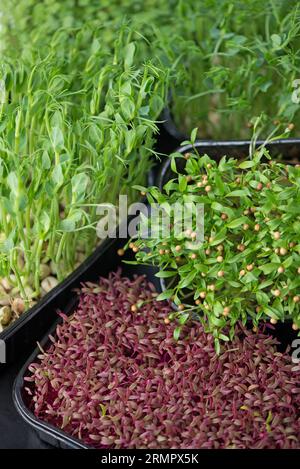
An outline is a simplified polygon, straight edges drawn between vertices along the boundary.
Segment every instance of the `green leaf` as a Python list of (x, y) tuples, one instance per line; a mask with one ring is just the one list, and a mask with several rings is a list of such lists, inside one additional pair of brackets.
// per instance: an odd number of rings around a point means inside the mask
[(223, 181), (219, 174), (215, 174), (215, 186), (220, 195), (222, 195), (223, 196), (226, 191), (226, 186)]
[(239, 166), (240, 169), (248, 169), (254, 167), (256, 163), (254, 162), (256, 161), (250, 160), (251, 161), (245, 160), (247, 161), (243, 161)]
[(51, 119), (51, 127), (61, 127), (63, 122), (62, 115), (59, 111), (55, 111), (52, 116)]
[(135, 112), (135, 104), (133, 100), (130, 98), (126, 97), (121, 99), (121, 110), (123, 115), (125, 119), (130, 121), (131, 120), (133, 119)]
[(17, 176), (15, 172), (10, 172), (7, 177), (7, 182), (11, 190), (12, 191), (16, 194), (15, 195), (18, 193), (19, 189), (19, 181)]
[(270, 81), (267, 81), (263, 83), (259, 86), (259, 88), (262, 92), (266, 93), (271, 86), (272, 86), (273, 82), (274, 81), (268, 80)]
[(187, 186), (187, 180), (185, 176), (181, 175), (179, 175), (179, 191), (183, 193), (186, 190)]
[(141, 192), (145, 192), (145, 193), (147, 192), (147, 188), (146, 188), (143, 186), (137, 185), (133, 185), (132, 188)]
[(224, 228), (220, 230), (214, 238), (212, 242), (211, 241), (210, 246), (214, 246), (219, 244), (226, 238), (227, 232), (227, 230), (224, 226)]
[(223, 327), (224, 326), (226, 321), (224, 317), (220, 318), (218, 318), (214, 316), (210, 316), (209, 319), (211, 323), (215, 326), (219, 327)]
[(281, 318), (282, 320), (284, 317), (284, 313), (282, 301), (280, 298), (276, 298), (273, 303), (272, 308), (275, 310), (277, 315), (282, 317)]
[(211, 208), (215, 211), (222, 212), (226, 214), (230, 217), (233, 217), (235, 212), (231, 208), (223, 206), (223, 205), (217, 202), (213, 202), (211, 205)]
[(273, 34), (272, 33), (271, 38), (273, 45), (273, 47), (276, 49), (280, 48), (282, 42), (281, 37), (277, 34)]
[(178, 273), (175, 271), (161, 271), (155, 274), (155, 276), (159, 278), (169, 278), (174, 276)]
[[(175, 156), (176, 154), (174, 155), (170, 155), (172, 156), (171, 161), (171, 169), (173, 173), (177, 174), (176, 158)], [(181, 157), (181, 154), (180, 155)]]
[(240, 226), (246, 222), (247, 222), (247, 218), (245, 217), (240, 217), (227, 223), (227, 228), (232, 229), (234, 229)]
[(64, 232), (70, 232), (74, 231), (76, 227), (76, 223), (82, 218), (82, 213), (84, 213), (80, 210), (77, 210), (71, 214), (66, 218), (60, 222), (59, 229)]
[(277, 270), (280, 264), (276, 263), (267, 263), (267, 264), (260, 266), (259, 267), (260, 271), (261, 269), (265, 275), (267, 275)]
[(278, 199), (281, 201), (290, 200), (288, 199), (294, 198), (295, 192), (293, 187), (283, 190), (281, 189), (280, 193), (277, 194)]
[(218, 338), (215, 338), (214, 341), (215, 348), (217, 356), (218, 355), (219, 355), (221, 350), (220, 346), (220, 342)]
[(287, 269), (293, 264), (293, 256), (289, 256), (288, 259), (287, 257), (283, 263), (284, 268)]
[(126, 150), (129, 154), (133, 149), (136, 141), (136, 134), (135, 129), (131, 129), (126, 132), (125, 137)]
[(243, 197), (247, 196), (250, 197), (251, 195), (249, 190), (247, 189), (243, 189), (239, 190), (235, 190), (226, 194), (226, 197)]
[[(143, 81), (141, 85), (141, 89), (144, 91), (143, 96), (152, 92), (153, 90), (154, 77), (152, 76), (150, 77), (146, 78), (148, 79), (143, 78)], [(160, 96), (158, 93), (157, 96)]]
[(181, 327), (179, 326), (175, 328), (173, 333), (173, 337), (175, 341), (178, 341), (180, 337), (181, 329)]
[(224, 208), (222, 204), (221, 206), (221, 204), (217, 202), (213, 202), (211, 205), (211, 207), (213, 210), (223, 212)]
[(16, 204), (15, 207), (16, 210), (22, 212), (24, 211), (27, 205), (28, 199), (26, 193), (22, 192), (21, 193), (17, 199), (15, 201)]
[(270, 297), (265, 293), (261, 291), (257, 291), (256, 294), (256, 298), (259, 305), (267, 305), (269, 303)]
[(289, 286), (290, 290), (292, 290), (299, 287), (300, 285), (300, 276), (296, 276), (290, 283)]
[(179, 282), (178, 287), (182, 289), (183, 289), (191, 285), (194, 279), (197, 274), (197, 272), (198, 271), (194, 270), (187, 275)]
[(219, 338), (226, 342), (230, 341), (229, 340), (229, 337), (223, 334), (219, 334)]
[(65, 219), (60, 221), (59, 228), (61, 231), (66, 232), (73, 232), (75, 229), (75, 222), (73, 219), (69, 219), (67, 218)]
[(270, 280), (266, 280), (260, 283), (258, 287), (261, 290), (268, 287), (274, 283), (273, 280), (269, 279)]
[(268, 316), (274, 319), (279, 319), (279, 316), (277, 315), (277, 311), (270, 307), (268, 307), (264, 306), (263, 309), (264, 313)]
[(127, 82), (122, 83), (120, 87), (120, 94), (126, 95), (130, 97), (132, 93), (132, 87), (129, 81), (125, 81)]
[(240, 283), (232, 280), (229, 280), (227, 281), (229, 285), (235, 288), (240, 288)]
[(101, 416), (104, 417), (106, 416), (107, 410), (106, 406), (100, 403), (99, 406), (101, 410)]
[(158, 295), (157, 300), (158, 301), (167, 300), (165, 299), (170, 299), (174, 293), (174, 290), (172, 289), (168, 289), (170, 290), (166, 290)]
[(58, 151), (63, 148), (64, 144), (64, 137), (62, 132), (60, 128), (56, 126), (52, 128), (51, 135), (52, 143), (55, 149), (56, 150)]
[(296, 234), (300, 234), (300, 223), (299, 221), (295, 221), (293, 224), (293, 228)]
[(64, 180), (63, 175), (62, 169), (60, 164), (54, 167), (52, 174), (52, 179), (56, 187), (57, 188), (58, 188), (62, 185)]
[(124, 62), (125, 70), (128, 70), (133, 64), (136, 47), (134, 42), (131, 42), (125, 46), (124, 51)]
[(191, 133), (191, 135), (190, 140), (192, 144), (194, 144), (196, 140), (198, 129), (199, 128), (194, 128)]
[(215, 301), (214, 304), (213, 309), (214, 313), (216, 316), (220, 316), (223, 311), (223, 309), (224, 309), (222, 305), (219, 301)]
[(84, 193), (85, 193), (89, 183), (89, 177), (84, 173), (81, 173), (74, 175), (71, 180), (72, 188), (73, 195), (75, 200), (79, 200)]
[(184, 325), (189, 318), (190, 317), (189, 313), (184, 313), (186, 314), (181, 314), (178, 320), (178, 322), (181, 326)]
[(10, 233), (9, 237), (2, 242), (0, 242), (0, 252), (2, 252), (6, 254), (10, 254), (14, 247), (14, 239), (15, 233), (14, 231)]
[(49, 216), (47, 212), (45, 211), (44, 210), (40, 216), (40, 220), (39, 218), (40, 224), (40, 228), (43, 234), (44, 232), (44, 234), (48, 233), (49, 230), (51, 225), (51, 221)]
[(158, 94), (153, 94), (150, 98), (149, 102), (150, 104), (150, 109), (149, 114), (152, 115), (156, 115), (158, 116), (162, 111), (164, 107), (165, 103), (165, 102), (162, 97)]
[(47, 151), (44, 151), (42, 155), (42, 168), (46, 170), (50, 169), (51, 165), (51, 161), (49, 155)]
[(257, 276), (252, 272), (247, 272), (245, 276), (242, 279), (245, 284), (246, 284), (257, 281)]

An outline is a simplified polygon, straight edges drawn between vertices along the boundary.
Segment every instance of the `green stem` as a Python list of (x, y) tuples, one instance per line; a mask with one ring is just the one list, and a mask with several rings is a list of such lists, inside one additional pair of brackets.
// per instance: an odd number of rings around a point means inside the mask
[(52, 259), (54, 258), (55, 254), (54, 255), (56, 240), (57, 240), (56, 229), (57, 223), (59, 219), (59, 209), (58, 202), (56, 198), (53, 198), (51, 204), (50, 217), (50, 221), (52, 228), (50, 236), (49, 243), (47, 251), (47, 256)]
[(35, 291), (39, 296), (40, 292), (40, 284), (41, 280), (40, 275), (40, 270), (41, 258), (43, 243), (43, 239), (39, 239), (37, 249), (35, 253), (35, 264), (34, 281)]
[(6, 237), (8, 237), (10, 233), (8, 226), (7, 220), (7, 216), (6, 211), (4, 207), (2, 201), (0, 204), (0, 211), (3, 228), (4, 232)]
[(25, 303), (29, 303), (29, 301), (23, 285), (21, 277), (19, 273), (19, 269), (15, 258), (17, 254), (17, 251), (11, 251), (10, 259), (10, 263), (15, 276), (17, 281), (17, 284), (23, 299), (27, 302)]
[[(66, 239), (66, 233), (63, 233), (63, 234), (60, 240), (57, 252), (55, 259), (55, 261), (58, 267), (61, 259), (64, 246)], [(61, 276), (61, 274), (60, 269), (58, 269), (60, 273)]]
[(18, 232), (21, 240), (24, 246), (24, 258), (26, 266), (24, 270), (28, 271), (30, 267), (30, 247), (29, 238), (24, 232), (25, 225), (23, 221), (22, 212), (18, 211), (16, 216), (17, 220)]

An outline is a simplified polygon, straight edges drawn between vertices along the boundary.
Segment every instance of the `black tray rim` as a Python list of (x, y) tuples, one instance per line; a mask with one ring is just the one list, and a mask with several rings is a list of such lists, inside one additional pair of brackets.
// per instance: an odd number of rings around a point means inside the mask
[(72, 285), (76, 278), (87, 271), (102, 254), (104, 252), (114, 243), (114, 239), (108, 238), (101, 242), (99, 246), (81, 263), (80, 266), (68, 275), (65, 280), (64, 280), (51, 290), (31, 308), (24, 313), (15, 321), (0, 333), (0, 339), (5, 342), (11, 338), (17, 330), (18, 330), (25, 324), (38, 314), (39, 314), (41, 310), (51, 302), (53, 298), (57, 296), (68, 287)]
[[(69, 449), (95, 449), (93, 446), (87, 445), (75, 437), (69, 435), (61, 429), (38, 418), (34, 414), (25, 403), (22, 395), (22, 391), (24, 387), (24, 378), (30, 364), (38, 360), (37, 355), (40, 355), (40, 348), (36, 346), (19, 371), (14, 381), (12, 392), (12, 397), (15, 408), (23, 420), (37, 433), (40, 440), (45, 441), (43, 435), (49, 436), (54, 442), (49, 444), (55, 447), (57, 442), (65, 447)], [(107, 238), (85, 262), (85, 272), (98, 260), (102, 257), (102, 255), (120, 241), (119, 237), (114, 239)], [(62, 322), (61, 318), (57, 317), (38, 343), (45, 349), (50, 344), (49, 335), (53, 335), (58, 324)], [(78, 303), (79, 298), (74, 294), (63, 309), (64, 313), (69, 316), (73, 313)], [(148, 276), (154, 277), (156, 267), (151, 267), (148, 271)], [(76, 280), (78, 274), (72, 273), (72, 281), (74, 275)], [(124, 223), (128, 223), (127, 219)], [(81, 265), (78, 269), (82, 267)]]
[[(163, 110), (161, 116), (161, 120), (165, 129), (167, 133), (179, 143), (189, 139), (189, 135), (185, 134), (185, 133), (180, 131), (180, 130), (175, 123), (172, 114), (170, 107), (166, 106)], [(228, 143), (229, 145), (234, 142), (238, 143), (241, 142), (248, 142), (242, 139), (227, 139), (223, 141), (215, 140), (199, 139), (199, 141), (208, 142), (211, 144), (222, 142), (223, 143)], [(290, 138), (282, 139), (279, 141), (287, 145), (291, 144), (295, 144), (300, 145), (300, 137), (294, 137)], [(170, 101), (171, 97), (170, 95), (169, 99)]]
[[(51, 424), (38, 419), (30, 409), (26, 405), (22, 396), (22, 391), (24, 384), (24, 378), (30, 364), (37, 360), (37, 356), (40, 352), (40, 348), (36, 347), (25, 362), (14, 381), (12, 392), (13, 402), (18, 413), (27, 424), (37, 432), (40, 439), (44, 440), (40, 433), (41, 432), (67, 446), (71, 449), (92, 449), (92, 447), (86, 445), (78, 439), (67, 434), (67, 433)], [(49, 342), (49, 335), (55, 331), (57, 326), (60, 322), (60, 319), (58, 318), (39, 343), (42, 347), (46, 347)], [(72, 314), (72, 312), (76, 306), (76, 301), (69, 310), (69, 313)]]
[[(179, 153), (183, 154), (186, 152), (191, 151), (195, 148), (200, 150), (205, 148), (205, 151), (209, 151), (209, 149), (226, 151), (231, 150), (236, 150), (244, 148), (250, 148), (253, 143), (251, 140), (224, 140), (220, 140), (216, 141), (212, 140), (198, 140), (193, 144), (188, 144), (179, 146), (173, 153)], [(291, 145), (296, 145), (300, 147), (300, 139), (279, 139), (271, 142), (267, 142), (263, 140), (258, 140), (254, 143), (256, 148), (263, 145), (270, 149), (275, 148), (275, 150), (278, 146), (282, 146), (283, 151), (286, 146)], [(164, 180), (167, 173), (170, 167), (171, 161), (168, 157), (163, 164), (160, 171), (156, 181), (158, 187), (162, 191), (164, 184)], [(225, 153), (223, 153), (217, 156), (221, 157), (220, 158), (224, 156)]]
[[(91, 448), (80, 441), (80, 440), (69, 435), (62, 430), (37, 418), (30, 409), (26, 406), (22, 396), (22, 391), (24, 384), (24, 377), (28, 369), (29, 365), (37, 359), (37, 355), (40, 353), (40, 349), (36, 346), (18, 373), (13, 384), (12, 394), (13, 402), (17, 411), (26, 423), (38, 433), (41, 440), (43, 439), (39, 432), (47, 435), (72, 449), (87, 449)], [(101, 258), (103, 254), (111, 248), (116, 243), (116, 239), (110, 238), (106, 238), (95, 250), (75, 271), (56, 287), (50, 291), (46, 298), (42, 300), (37, 304), (37, 308), (33, 308), (26, 313), (24, 319), (21, 324), (31, 319), (33, 315), (40, 313), (45, 305), (55, 296), (61, 291), (68, 287), (83, 273), (89, 270), (95, 262)], [(61, 319), (58, 317), (39, 342), (42, 347), (46, 347), (49, 342), (49, 335), (53, 333)], [(64, 309), (68, 314), (72, 314), (78, 302), (78, 298), (75, 295), (68, 303)], [(15, 329), (20, 327), (20, 322), (13, 328)], [(29, 313), (31, 315), (28, 319)]]
[[(15, 333), (36, 316), (46, 306), (57, 296), (72, 284), (75, 279), (85, 273), (91, 266), (102, 254), (106, 250), (110, 248), (115, 239), (107, 238), (100, 242), (100, 243), (86, 259), (62, 281), (58, 283), (58, 285), (52, 289), (32, 307), (26, 311), (17, 319), (0, 333), (0, 340), (6, 342), (13, 338)], [(152, 167), (147, 176), (148, 187), (154, 185), (155, 181), (155, 171)], [(118, 230), (129, 221), (126, 219), (121, 222), (117, 229)], [(147, 198), (143, 197), (140, 202), (145, 202)]]

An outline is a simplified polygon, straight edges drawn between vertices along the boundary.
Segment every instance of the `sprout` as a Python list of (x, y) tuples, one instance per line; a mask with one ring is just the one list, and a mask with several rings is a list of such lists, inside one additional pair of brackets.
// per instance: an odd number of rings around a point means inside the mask
[[(207, 165), (211, 163), (210, 178), (214, 191), (208, 194), (202, 191), (200, 198), (205, 208), (204, 241), (194, 246), (172, 227), (168, 237), (168, 243), (171, 252), (160, 257), (159, 248), (165, 240), (162, 232), (159, 237), (146, 239), (139, 235), (140, 251), (136, 257), (138, 263), (154, 265), (160, 269), (159, 276), (166, 275), (166, 291), (164, 295), (176, 297), (176, 304), (184, 304), (182, 316), (198, 317), (208, 331), (221, 341), (229, 338), (224, 332), (230, 325), (232, 338), (234, 324), (241, 320), (253, 319), (255, 325), (260, 322), (281, 321), (288, 320), (291, 325), (300, 323), (299, 278), (299, 269), (300, 255), (298, 239), (300, 220), (298, 211), (294, 207), (299, 203), (300, 181), (300, 169), (289, 165), (287, 174), (285, 165), (277, 161), (273, 161), (272, 165), (261, 162), (262, 156), (268, 159), (269, 155), (265, 147), (258, 148), (248, 160), (239, 161), (229, 157), (223, 157), (218, 164), (207, 155), (201, 157), (192, 146), (193, 150), (189, 159), (182, 166), (182, 156), (177, 153), (171, 156), (171, 167), (177, 171), (163, 190), (154, 189), (149, 201), (172, 207), (186, 202), (194, 197), (198, 200), (197, 180), (206, 174)], [(271, 196), (266, 190), (256, 190), (258, 179), (273, 181), (274, 190)], [(181, 177), (186, 174), (192, 175), (193, 181), (187, 188), (180, 185)], [(179, 241), (182, 252), (180, 263), (175, 263), (175, 252)], [(196, 232), (198, 221), (195, 214), (191, 217), (191, 233)], [(230, 307), (231, 314), (227, 317), (222, 314), (224, 307)], [(242, 187), (237, 186), (237, 174), (243, 181)], [(202, 292), (206, 293), (205, 302), (195, 303), (198, 298), (204, 299)], [(145, 251), (151, 249), (151, 259), (147, 259)], [(220, 215), (226, 213), (228, 217), (224, 221), (220, 220)], [(177, 215), (170, 213), (171, 224)]]
[[(30, 365), (24, 391), (36, 418), (62, 429), (68, 434), (95, 448), (123, 449), (140, 448), (156, 449), (167, 448), (230, 448), (233, 444), (237, 448), (298, 448), (300, 431), (298, 378), (300, 367), (292, 364), (288, 353), (279, 353), (276, 348), (276, 341), (256, 327), (256, 334), (237, 324), (233, 342), (222, 345), (219, 358), (216, 354), (214, 337), (206, 333), (202, 325), (194, 321), (184, 325), (177, 340), (173, 336), (178, 334), (178, 323), (171, 319), (169, 303), (153, 300), (153, 286), (140, 276), (131, 280), (121, 276), (119, 272), (97, 283), (83, 286), (78, 308), (71, 317), (63, 315), (63, 323), (58, 326), (48, 348), (40, 354), (38, 361)], [(138, 312), (132, 313), (129, 304), (143, 302)], [(230, 308), (226, 306), (223, 310), (224, 318), (231, 317)]]
[[(135, 184), (144, 184), (152, 164), (154, 135), (157, 130), (155, 121), (162, 109), (166, 76), (163, 70), (146, 61), (134, 64), (134, 58), (145, 39), (132, 43), (130, 28), (115, 28), (116, 46), (110, 50), (100, 46), (102, 29), (92, 21), (79, 28), (63, 28), (53, 40), (46, 41), (44, 47), (31, 49), (29, 57), (2, 57), (1, 72), (6, 88), (5, 100), (0, 106), (1, 131), (0, 182), (0, 282), (11, 299), (22, 303), (22, 308), (13, 306), (12, 321), (30, 307), (32, 299), (38, 300), (72, 272), (95, 248), (100, 241), (95, 230), (99, 221), (98, 204), (106, 203), (117, 204), (119, 194), (127, 194), (129, 203), (139, 198), (139, 193), (131, 187)], [(5, 292), (0, 291), (0, 301), (7, 297)], [(156, 95), (162, 97), (158, 102)], [(132, 251), (139, 252), (135, 246)], [(14, 278), (8, 281), (12, 273)]]

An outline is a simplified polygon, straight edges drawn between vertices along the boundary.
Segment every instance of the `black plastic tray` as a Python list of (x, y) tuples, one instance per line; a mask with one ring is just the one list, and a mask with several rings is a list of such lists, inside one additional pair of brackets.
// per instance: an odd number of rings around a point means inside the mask
[[(37, 434), (41, 441), (53, 447), (65, 449), (92, 449), (92, 447), (83, 443), (78, 439), (69, 435), (62, 430), (35, 417), (33, 413), (29, 408), (30, 398), (24, 391), (24, 378), (28, 373), (28, 366), (37, 360), (37, 355), (41, 353), (39, 348), (35, 348), (17, 376), (13, 389), (13, 401), (18, 412), (25, 421)], [(155, 285), (157, 291), (161, 291), (161, 287), (160, 280), (155, 276), (156, 268), (141, 266), (135, 266), (122, 263), (122, 259), (117, 254), (117, 249), (125, 244), (126, 240), (118, 239), (105, 241), (89, 260), (89, 265), (86, 265), (84, 275), (80, 275), (74, 280), (72, 288), (78, 288), (81, 282), (86, 280), (93, 281), (97, 279), (101, 276), (107, 276), (109, 272), (114, 271), (122, 264), (123, 275), (130, 276), (134, 274), (145, 274), (150, 281)], [(279, 324), (275, 331), (274, 335), (281, 341), (283, 350), (295, 338), (294, 333), (289, 324)], [(75, 294), (69, 290), (69, 296), (63, 298), (58, 306), (65, 314), (70, 315), (74, 310), (77, 304), (78, 300)], [(49, 322), (51, 318), (51, 326), (40, 342), (40, 343), (45, 350), (50, 344), (48, 334), (54, 334), (56, 326), (62, 320), (57, 318), (56, 310), (52, 310), (49, 316)], [(45, 313), (41, 311), (41, 317)]]
[[(55, 308), (52, 303), (48, 307), (47, 323), (51, 323), (51, 327), (44, 331), (44, 325), (37, 331), (36, 336), (45, 337), (39, 342), (45, 350), (49, 344), (49, 334), (54, 334), (57, 324), (62, 320), (58, 319), (57, 308), (58, 308), (68, 315), (72, 314), (78, 302), (78, 297), (70, 290), (80, 287), (80, 283), (87, 280), (92, 281), (98, 280), (100, 276), (105, 277), (111, 272), (122, 266), (122, 273), (127, 276), (132, 277), (133, 274), (144, 274), (154, 284), (158, 291), (160, 291), (160, 284), (159, 280), (155, 275), (156, 269), (151, 267), (137, 266), (122, 263), (122, 259), (117, 254), (117, 249), (125, 244), (127, 240), (123, 239), (118, 239), (114, 240), (107, 240), (100, 247), (91, 257), (83, 272), (75, 278), (70, 289), (68, 284), (68, 295), (55, 295)], [(15, 381), (13, 391), (13, 400), (18, 412), (21, 416), (37, 433), (40, 439), (50, 445), (59, 448), (79, 449), (86, 448), (91, 448), (83, 443), (78, 439), (70, 436), (60, 429), (42, 421), (34, 416), (34, 415), (29, 409), (29, 397), (23, 392), (24, 382), (24, 377), (28, 372), (28, 366), (33, 362), (37, 360), (37, 356), (41, 351), (36, 347), (26, 362), (19, 373)], [(44, 317), (45, 313), (41, 307), (40, 312), (40, 317)]]
[(159, 130), (159, 135), (157, 139), (156, 144), (155, 150), (157, 151), (159, 155), (166, 155), (174, 151), (185, 138), (178, 138), (179, 136), (175, 134), (173, 135), (170, 131), (167, 124), (167, 118), (164, 110), (160, 117), (160, 121), (157, 123)]
[[(62, 306), (65, 306), (73, 295), (72, 290), (83, 281), (94, 278), (98, 273), (100, 263), (104, 273), (109, 271), (109, 266), (114, 263), (117, 253), (107, 250), (111, 245), (115, 244), (113, 240), (108, 240), (99, 246), (75, 271), (56, 287), (49, 292), (44, 298), (1, 333), (0, 338), (5, 342), (6, 350), (6, 363), (0, 365), (0, 371), (13, 362), (23, 354), (24, 357), (45, 334), (56, 318), (56, 310)], [(125, 240), (119, 240), (119, 246), (121, 247)], [(111, 257), (107, 257), (109, 252)]]
[[(173, 147), (174, 149), (174, 142), (177, 142), (177, 146), (182, 142), (189, 139), (190, 137), (179, 130), (174, 122), (170, 109), (166, 106), (161, 115), (161, 121), (163, 122), (164, 132), (168, 134)], [(295, 158), (300, 159), (300, 138), (289, 138), (278, 140), (270, 145), (274, 148), (274, 156), (277, 154), (284, 153), (285, 157), (290, 159)], [(230, 148), (233, 152), (236, 149), (247, 153), (247, 147), (249, 147), (250, 141), (244, 140), (225, 140), (221, 141), (217, 140), (210, 140), (200, 139), (199, 142), (205, 146)], [(229, 156), (240, 156), (237, 154), (232, 154)], [(263, 139), (257, 143), (259, 144), (263, 143)], [(168, 137), (164, 137), (166, 141), (168, 141)], [(172, 151), (171, 147), (170, 151)]]
[[(37, 356), (40, 352), (38, 348), (36, 348), (20, 371), (14, 383), (13, 392), (13, 402), (19, 414), (24, 420), (35, 432), (41, 441), (53, 447), (65, 449), (88, 449), (88, 446), (76, 438), (69, 435), (58, 428), (43, 421), (37, 418), (29, 408), (29, 398), (25, 394), (24, 389), (24, 378), (28, 373), (28, 366), (37, 360)], [(48, 338), (49, 334), (54, 334), (58, 322), (58, 319), (40, 343), (41, 346), (46, 349), (50, 344)], [(63, 313), (70, 315), (75, 307), (75, 303), (72, 308), (70, 304), (67, 308), (63, 308)]]
[[(194, 145), (200, 155), (208, 154), (212, 158), (218, 161), (225, 155), (229, 157), (240, 158), (246, 158), (249, 154), (249, 149), (252, 141), (205, 141), (197, 140)], [(297, 164), (300, 160), (300, 139), (287, 139), (285, 140), (277, 140), (266, 145), (266, 148), (270, 151), (270, 155), (275, 158), (282, 155), (283, 162), (290, 164)], [(166, 183), (173, 177), (172, 174), (170, 159), (167, 159), (163, 164), (160, 173), (156, 179), (156, 183), (161, 190)], [(183, 154), (189, 152), (193, 152), (193, 146), (189, 145), (185, 145), (176, 149), (176, 152)], [(183, 169), (186, 161), (182, 159), (177, 162), (179, 165), (179, 169)], [(258, 147), (264, 144), (263, 140), (257, 141), (255, 146)]]
[[(19, 358), (22, 353), (25, 357), (34, 346), (38, 340), (42, 338), (52, 324), (55, 317), (55, 311), (71, 297), (71, 292), (75, 285), (90, 278), (92, 272), (97, 270), (97, 263), (102, 256), (107, 244), (101, 245), (75, 270), (66, 279), (60, 283), (17, 320), (6, 328), (0, 334), (0, 341), (4, 341), (5, 353), (5, 363), (0, 363), (0, 373)], [(159, 170), (154, 166), (150, 171), (147, 178), (149, 187), (154, 184)], [(3, 343), (0, 343), (0, 352), (2, 352)], [(120, 247), (124, 244), (124, 240), (121, 240)]]
[[(14, 404), (19, 414), (24, 420), (35, 432), (41, 441), (52, 447), (64, 449), (92, 449), (92, 447), (85, 444), (78, 439), (69, 435), (62, 430), (37, 418), (29, 408), (30, 397), (24, 392), (24, 378), (28, 373), (28, 366), (37, 360), (37, 355), (40, 354), (40, 349), (36, 348), (23, 366), (14, 383), (13, 392), (13, 398)], [(106, 243), (102, 256), (99, 260), (104, 262), (98, 262), (96, 270), (93, 268), (90, 272), (89, 280), (93, 280), (101, 275), (107, 275), (108, 271), (112, 271), (117, 269), (121, 262), (120, 258), (115, 259), (114, 253), (119, 244), (120, 243)], [(293, 331), (290, 324), (286, 323), (282, 323), (269, 332), (278, 339), (282, 344), (277, 348), (282, 351), (286, 350), (286, 347), (292, 343), (297, 333)], [(156, 270), (150, 267), (134, 266), (123, 264), (123, 274), (130, 276), (134, 273), (145, 274), (150, 281), (154, 283), (158, 291), (161, 291), (159, 279), (155, 275)], [(45, 349), (50, 345), (49, 334), (55, 335), (56, 325), (63, 320), (56, 319), (47, 333), (40, 342), (41, 346)], [(61, 307), (64, 313), (68, 315), (72, 314), (77, 304), (77, 300), (74, 295), (71, 300)], [(111, 261), (114, 259), (109, 270), (107, 269), (106, 264), (107, 260)]]
[(165, 130), (170, 136), (171, 137), (179, 143), (189, 138), (186, 134), (182, 133), (178, 128), (175, 123), (171, 112), (169, 107), (165, 107), (163, 111), (162, 110), (161, 118)]

